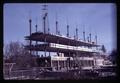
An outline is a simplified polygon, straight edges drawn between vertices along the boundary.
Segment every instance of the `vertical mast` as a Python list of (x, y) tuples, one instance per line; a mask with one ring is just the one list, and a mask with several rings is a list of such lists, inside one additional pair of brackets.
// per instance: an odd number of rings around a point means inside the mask
[[(32, 19), (31, 21), (31, 16), (30, 14), (29, 24), (30, 32), (30, 37), (31, 35), (31, 27)], [(30, 40), (30, 48), (31, 46), (31, 42), (32, 44), (31, 38)], [(30, 56), (31, 54), (31, 49), (30, 50)]]
[(67, 37), (69, 37), (69, 30), (68, 19), (67, 20)]
[(29, 19), (30, 31), (30, 37), (31, 35), (31, 24), (32, 20), (30, 19)]
[(84, 41), (86, 41), (85, 38), (85, 27), (82, 28), (84, 28), (83, 33), (83, 37)]
[(47, 14), (47, 8), (46, 10), (47, 5), (43, 5), (44, 8), (42, 9), (44, 13), (43, 16), (43, 30), (45, 34), (47, 29), (46, 28), (46, 20), (47, 16), (48, 12)]
[(95, 29), (95, 44), (97, 45), (98, 42), (97, 41), (98, 37), (97, 39), (97, 34)]
[(37, 24), (37, 17), (36, 20), (36, 26), (35, 24), (36, 31), (37, 33), (37, 27), (38, 29)]
[[(46, 20), (47, 16), (48, 12), (47, 14), (47, 8), (46, 10), (47, 5), (43, 5), (44, 8), (42, 9), (43, 11), (43, 30), (45, 35), (47, 32), (46, 30), (48, 30), (46, 27)], [(45, 58), (46, 56), (46, 46), (44, 52)], [(46, 43), (46, 35), (44, 38), (44, 43)]]
[(69, 25), (67, 25), (67, 37), (69, 37)]
[(30, 34), (31, 36), (31, 22), (32, 24), (31, 16), (31, 12), (29, 12), (29, 18), (30, 16), (29, 20), (29, 24)]
[(96, 34), (95, 38), (96, 46), (97, 44), (97, 36)]
[[(37, 24), (37, 17), (36, 19), (36, 24), (35, 26), (36, 30), (36, 34), (37, 32), (37, 27), (38, 29)], [(38, 51), (36, 51), (36, 55), (38, 55)], [(36, 47), (37, 45), (37, 40), (36, 42)]]
[(90, 26), (90, 29), (89, 40), (91, 44), (91, 28)]
[(91, 44), (91, 32), (89, 35), (90, 41)]
[(78, 28), (76, 28), (76, 40), (78, 40)]
[(56, 35), (58, 35), (58, 23), (57, 16), (57, 12), (56, 14)]
[[(95, 31), (95, 44), (97, 45), (98, 43), (98, 42), (97, 39), (98, 41), (96, 30)], [(96, 50), (98, 50), (98, 48), (96, 45)]]
[(88, 35), (87, 40), (89, 43), (89, 37)]

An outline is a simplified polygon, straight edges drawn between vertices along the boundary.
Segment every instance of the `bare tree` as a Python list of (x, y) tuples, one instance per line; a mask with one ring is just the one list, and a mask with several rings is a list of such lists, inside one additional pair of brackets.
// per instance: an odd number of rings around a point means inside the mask
[(13, 56), (18, 56), (19, 55), (21, 50), (21, 46), (20, 42), (10, 42), (9, 44), (5, 45), (4, 52), (4, 56), (10, 56), (8, 57)]
[(35, 66), (35, 60), (33, 60), (33, 56), (30, 55), (28, 50), (25, 49), (23, 44), (19, 42), (11, 42), (5, 46), (4, 51), (4, 56), (5, 56), (9, 57), (9, 61), (16, 63), (17, 66), (21, 68), (22, 67)]

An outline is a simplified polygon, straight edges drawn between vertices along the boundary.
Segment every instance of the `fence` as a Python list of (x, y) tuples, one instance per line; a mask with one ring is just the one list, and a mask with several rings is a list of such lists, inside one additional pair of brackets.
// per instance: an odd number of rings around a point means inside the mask
[(5, 80), (10, 79), (20, 79), (18, 80), (25, 79), (35, 79), (42, 71), (42, 69), (40, 68), (31, 68), (33, 69), (25, 70), (17, 70), (8, 72), (4, 72), (4, 79), (7, 79)]

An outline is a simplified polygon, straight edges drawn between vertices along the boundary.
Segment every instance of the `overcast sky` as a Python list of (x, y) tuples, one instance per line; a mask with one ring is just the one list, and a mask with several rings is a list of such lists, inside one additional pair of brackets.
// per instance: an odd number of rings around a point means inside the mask
[[(70, 3), (66, 4), (60, 3), (55, 4), (50, 3), (52, 4), (48, 4), (48, 17), (49, 23), (48, 23), (50, 30), (51, 33), (55, 33), (55, 28), (56, 14), (57, 12), (57, 18), (59, 23), (58, 26), (61, 33), (61, 34), (66, 35), (66, 30), (67, 20), (70, 27), (70, 36), (73, 37), (75, 33), (75, 29), (76, 27), (78, 28), (79, 36), (80, 39), (83, 39), (83, 32), (85, 26), (86, 35), (88, 35), (91, 31), (92, 35), (92, 39), (94, 42), (95, 38), (95, 34), (97, 34), (98, 38), (98, 42), (100, 45), (104, 44), (108, 52), (112, 50), (112, 49), (116, 47), (116, 34), (116, 5), (111, 3), (93, 3), (95, 4), (89, 3)], [(16, 3), (12, 4), (8, 3), (10, 4), (4, 4), (4, 13), (3, 11), (4, 19), (4, 44), (8, 43), (11, 41), (16, 41), (25, 42), (24, 37), (24, 36), (29, 35), (29, 19), (31, 16), (32, 20), (32, 32), (35, 32), (36, 17), (39, 31), (42, 31), (42, 12), (43, 4), (20, 4)], [(29, 13), (30, 12), (32, 13)]]

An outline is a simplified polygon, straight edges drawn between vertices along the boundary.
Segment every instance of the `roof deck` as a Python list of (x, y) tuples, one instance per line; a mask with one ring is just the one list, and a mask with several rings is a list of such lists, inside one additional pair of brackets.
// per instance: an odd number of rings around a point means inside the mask
[(75, 40), (75, 39), (63, 36), (50, 34), (45, 34), (41, 32), (34, 32), (36, 33), (32, 33), (31, 36), (25, 36), (26, 40), (30, 40), (35, 41), (46, 42), (44, 41), (51, 43), (56, 43), (65, 45), (76, 46), (84, 46), (92, 47), (96, 47), (100, 46), (93, 43), (87, 42), (80, 40)]

